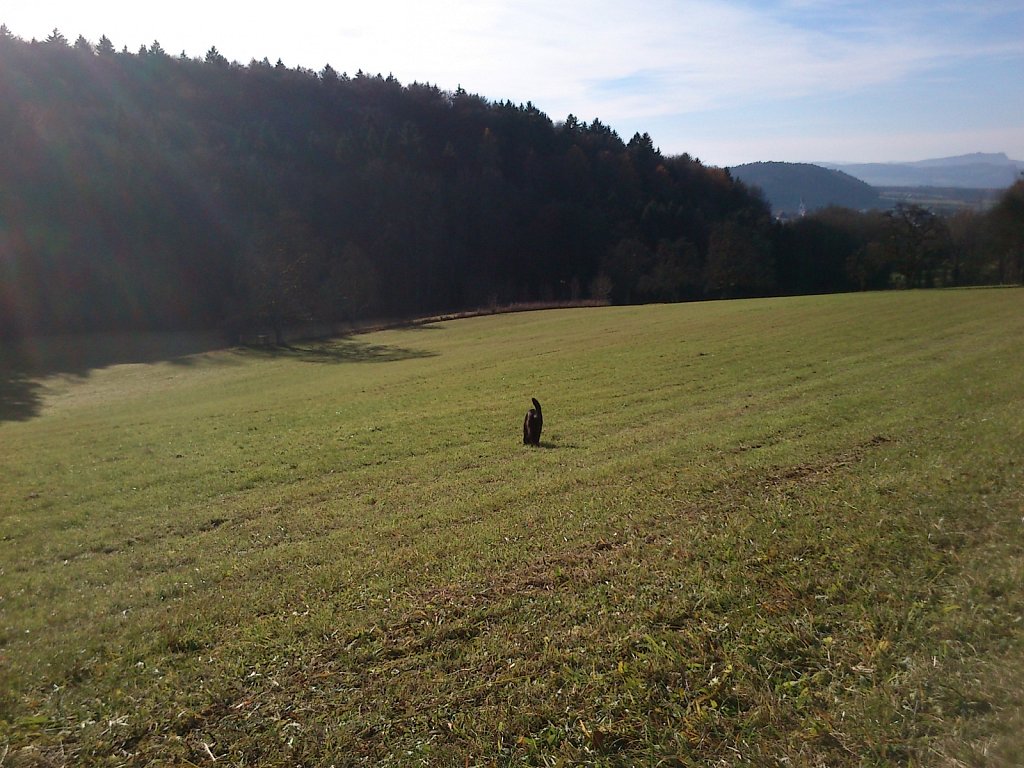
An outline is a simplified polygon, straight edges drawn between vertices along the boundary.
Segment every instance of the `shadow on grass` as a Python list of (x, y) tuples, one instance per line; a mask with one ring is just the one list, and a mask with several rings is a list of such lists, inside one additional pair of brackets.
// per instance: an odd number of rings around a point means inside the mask
[(193, 355), (225, 347), (221, 333), (148, 333), (114, 333), (79, 335), (73, 334), (0, 341), (0, 422), (28, 420), (38, 415), (42, 404), (42, 385), (39, 380), (54, 375), (87, 378), (93, 371), (116, 365), (130, 363), (152, 363), (166, 361), (183, 365), (192, 365)]
[(546, 450), (569, 449), (581, 449), (580, 445), (572, 443), (566, 443), (555, 441), (541, 440), (538, 446), (524, 446), (524, 448), (529, 447), (534, 450)]
[[(199, 354), (216, 350), (224, 350), (229, 346), (222, 333), (131, 333), (58, 336), (26, 339), (16, 343), (0, 342), (0, 423), (8, 421), (24, 421), (38, 416), (42, 403), (42, 386), (39, 380), (54, 375), (61, 375), (86, 378), (94, 371), (121, 364), (168, 362), (175, 365), (190, 366), (197, 364)], [(278, 347), (238, 347), (233, 360), (288, 357), (304, 362), (325, 364), (387, 362), (433, 357), (437, 353), (390, 345), (373, 344), (349, 336), (329, 341), (312, 341)], [(218, 360), (229, 363), (233, 356), (224, 356)]]
[(40, 392), (41, 384), (31, 379), (24, 372), (0, 369), (0, 422), (9, 421), (24, 421), (37, 416), (41, 405)]
[(383, 363), (434, 357), (438, 353), (390, 345), (374, 344), (351, 338), (344, 338), (327, 342), (314, 342), (288, 345), (277, 347), (249, 347), (238, 350), (240, 355), (259, 358), (290, 358), (303, 362), (327, 364), (358, 363)]

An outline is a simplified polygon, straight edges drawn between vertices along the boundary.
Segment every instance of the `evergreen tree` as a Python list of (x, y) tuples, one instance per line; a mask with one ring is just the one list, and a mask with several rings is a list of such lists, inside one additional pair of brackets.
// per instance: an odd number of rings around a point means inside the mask
[(211, 64), (219, 66), (228, 66), (228, 61), (218, 50), (215, 45), (211, 47), (205, 55), (205, 61), (207, 64)]
[(318, 75), (322, 81), (327, 84), (338, 83), (338, 74), (328, 62)]
[(56, 27), (44, 41), (48, 44), (64, 47), (68, 47), (68, 40)]

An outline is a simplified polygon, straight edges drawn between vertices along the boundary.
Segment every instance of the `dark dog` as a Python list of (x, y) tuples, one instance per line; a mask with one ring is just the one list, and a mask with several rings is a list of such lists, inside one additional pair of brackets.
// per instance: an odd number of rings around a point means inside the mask
[(523, 445), (530, 445), (539, 446), (542, 427), (543, 425), (543, 419), (541, 406), (537, 399), (531, 397), (534, 407), (528, 411), (525, 417), (523, 427)]

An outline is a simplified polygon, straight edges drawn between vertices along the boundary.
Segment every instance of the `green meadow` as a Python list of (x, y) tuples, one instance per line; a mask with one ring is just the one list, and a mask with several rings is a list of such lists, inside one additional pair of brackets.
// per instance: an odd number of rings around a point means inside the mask
[[(144, 364), (117, 365), (33, 379), (34, 409), (0, 414), (0, 766), (395, 766), (1020, 765), (1024, 757), (1024, 288), (846, 295), (654, 306), (554, 310), (454, 320), (272, 350), (232, 349)], [(540, 448), (521, 445), (521, 421), (533, 395), (543, 404), (545, 424)]]

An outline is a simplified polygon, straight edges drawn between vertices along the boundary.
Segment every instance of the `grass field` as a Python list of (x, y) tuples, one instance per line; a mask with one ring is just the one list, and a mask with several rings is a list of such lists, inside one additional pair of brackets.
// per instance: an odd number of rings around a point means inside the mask
[[(1024, 762), (1024, 289), (869, 294), (640, 307), (561, 310), (467, 319), (273, 351), (234, 350), (36, 379), (8, 376), (35, 405), (12, 404), (0, 424), (0, 766), (695, 765), (1018, 765)], [(521, 446), (521, 419), (533, 395), (545, 406), (541, 448)]]

